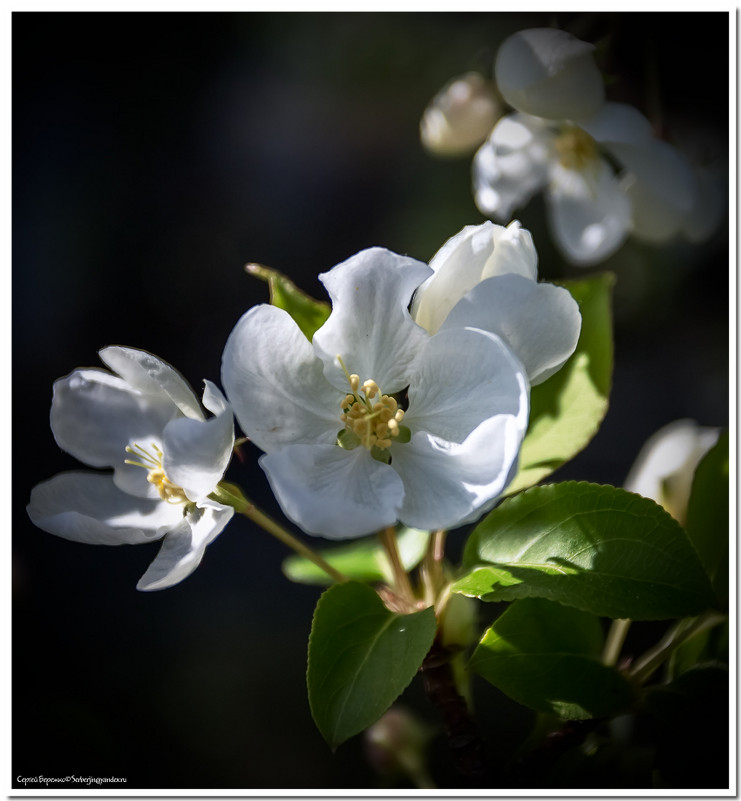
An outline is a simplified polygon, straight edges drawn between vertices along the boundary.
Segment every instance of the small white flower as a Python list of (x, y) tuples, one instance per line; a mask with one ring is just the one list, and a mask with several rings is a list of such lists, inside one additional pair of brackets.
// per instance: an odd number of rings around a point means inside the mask
[(684, 419), (669, 424), (652, 435), (642, 448), (624, 483), (626, 489), (652, 499), (665, 508), (676, 519), (684, 525), (695, 470), (702, 458), (718, 440), (720, 429), (700, 426), (692, 420)]
[(434, 273), (416, 292), (412, 306), (412, 315), (416, 322), (432, 334), (442, 327), (471, 326), (494, 333), (501, 337), (517, 356), (525, 368), (531, 386), (540, 383), (555, 373), (574, 351), (580, 334), (581, 316), (577, 304), (566, 289), (545, 283), (537, 283), (537, 254), (530, 233), (516, 221), (505, 227), (488, 222), (476, 226), (467, 226), (445, 243), (429, 263)]
[(530, 115), (552, 119), (568, 119), (573, 121), (592, 116), (599, 110), (604, 98), (604, 89), (602, 77), (593, 59), (594, 46), (580, 40), (568, 33), (557, 29), (540, 28), (519, 31), (505, 40), (498, 50), (495, 66), (496, 81), (503, 98), (516, 109)]
[(332, 314), (309, 342), (289, 315), (275, 306), (255, 306), (242, 317), (228, 339), (223, 358), (222, 381), (244, 433), (262, 450), (261, 465), (285, 514), (309, 533), (340, 539), (362, 536), (400, 522), (421, 529), (448, 528), (470, 521), (492, 506), (513, 475), (528, 416), (528, 385), (523, 366), (497, 335), (472, 327), (450, 327), (432, 336), (412, 321), (408, 309), (413, 292), (431, 273), (429, 266), (378, 247), (360, 252), (320, 277), (332, 298)]
[(470, 153), (484, 141), (501, 115), (501, 105), (494, 84), (475, 72), (469, 72), (452, 80), (441, 89), (424, 111), (420, 125), (420, 135), (423, 146), (432, 154), (444, 156), (454, 156)]
[(233, 415), (222, 393), (206, 380), (202, 404), (215, 415), (207, 421), (195, 395), (183, 378), (169, 365), (145, 351), (121, 347), (109, 347), (100, 351), (100, 359), (116, 374), (100, 369), (79, 369), (54, 383), (50, 425), (60, 447), (91, 467), (113, 468), (113, 473), (64, 472), (34, 487), (27, 510), (33, 522), (45, 531), (78, 542), (113, 545), (143, 543), (163, 539), (161, 550), (137, 585), (139, 590), (154, 590), (172, 586), (188, 576), (199, 564), (206, 547), (223, 529), (235, 510), (209, 499), (230, 462), (234, 442)]
[[(510, 219), (514, 210), (523, 206), (539, 191), (544, 191), (549, 222), (555, 241), (567, 259), (578, 265), (590, 265), (606, 259), (622, 245), (633, 228), (636, 215), (631, 208), (631, 198), (642, 192), (657, 203), (689, 210), (693, 199), (691, 183), (687, 179), (683, 164), (668, 151), (670, 146), (653, 138), (649, 121), (635, 109), (625, 104), (608, 102), (591, 118), (582, 120), (578, 126), (565, 118), (559, 121), (542, 119), (518, 112), (501, 119), (474, 158), (473, 169), (476, 204), (483, 213), (503, 222)], [(607, 157), (623, 167), (622, 175), (617, 174)]]

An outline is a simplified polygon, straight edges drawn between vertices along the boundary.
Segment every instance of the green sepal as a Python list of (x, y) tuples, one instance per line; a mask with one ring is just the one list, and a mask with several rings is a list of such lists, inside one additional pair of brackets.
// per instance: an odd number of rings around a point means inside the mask
[(245, 268), (248, 273), (267, 282), (269, 286), (271, 304), (288, 312), (308, 339), (311, 340), (315, 332), (322, 326), (329, 316), (331, 308), (328, 303), (316, 300), (297, 287), (287, 276), (276, 270), (257, 264), (248, 264)]
[(397, 436), (393, 438), (393, 442), (404, 444), (410, 442), (411, 438), (411, 431), (408, 427), (403, 425), (398, 425), (398, 432)]
[[(393, 580), (393, 573), (386, 553), (378, 538), (375, 536), (356, 540), (348, 544), (320, 551), (320, 555), (333, 567), (350, 579), (365, 582), (385, 582), (390, 584)], [(397, 529), (397, 544), (403, 567), (408, 571), (417, 566), (426, 552), (429, 538), (428, 532), (402, 526)], [(295, 554), (286, 558), (282, 565), (283, 573), (292, 581), (314, 585), (327, 586), (332, 583), (331, 577), (309, 560)]]
[(338, 446), (346, 450), (352, 450), (359, 446), (361, 443), (360, 439), (357, 434), (349, 429), (345, 428), (338, 433), (336, 441)]
[(503, 502), (474, 529), (464, 549), (463, 564), (467, 573), (456, 581), (452, 590), (487, 601), (510, 601), (518, 598), (541, 597), (610, 618), (659, 619), (691, 617), (713, 607), (715, 602), (709, 580), (684, 530), (664, 509), (651, 500), (615, 487), (581, 482), (566, 482), (533, 488)]
[(320, 597), (315, 611), (309, 643), (307, 678), (309, 701), (313, 718), (319, 730), (332, 749), (377, 721), (398, 697), (413, 679), (432, 644), (436, 633), (436, 617), (431, 607), (412, 614), (402, 615), (389, 610), (370, 586), (355, 582), (335, 584)]
[(557, 373), (531, 390), (529, 426), (521, 449), (519, 471), (505, 492), (510, 495), (537, 483), (580, 452), (594, 437), (607, 411), (611, 386), (613, 361), (611, 294), (615, 279), (613, 273), (601, 273), (582, 280), (570, 280), (562, 283), (578, 303), (582, 317), (581, 333), (575, 352)]
[(483, 636), (470, 661), (469, 667), (514, 700), (537, 711), (554, 715), (563, 719), (582, 719), (611, 716), (629, 707), (633, 699), (633, 692), (628, 682), (616, 669), (605, 665), (600, 661), (603, 637), (599, 619), (589, 613), (538, 598), (517, 600), (496, 620)]

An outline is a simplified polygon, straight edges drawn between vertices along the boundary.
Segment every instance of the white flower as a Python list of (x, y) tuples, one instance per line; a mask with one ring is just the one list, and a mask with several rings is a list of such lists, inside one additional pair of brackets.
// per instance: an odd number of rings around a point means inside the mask
[(222, 381), (244, 433), (262, 450), (261, 465), (285, 514), (309, 533), (337, 539), (358, 537), (401, 522), (422, 529), (449, 528), (476, 518), (496, 500), (513, 475), (528, 416), (528, 386), (523, 366), (497, 335), (472, 327), (447, 327), (432, 336), (412, 321), (408, 309), (413, 292), (431, 273), (429, 266), (377, 247), (360, 252), (320, 277), (332, 298), (332, 315), (309, 342), (288, 313), (265, 304), (248, 310), (231, 333), (223, 355)]
[(537, 255), (530, 233), (516, 221), (505, 227), (488, 222), (475, 226), (467, 226), (445, 243), (429, 263), (434, 273), (416, 292), (412, 306), (412, 315), (416, 322), (432, 334), (444, 326), (471, 326), (498, 334), (515, 353), (525, 368), (531, 386), (540, 383), (556, 372), (574, 351), (580, 334), (581, 318), (577, 303), (566, 289), (549, 284), (537, 283)]
[(234, 443), (233, 414), (220, 391), (206, 380), (202, 404), (216, 416), (207, 420), (191, 388), (171, 366), (143, 350), (111, 346), (100, 351), (100, 359), (118, 375), (99, 369), (79, 369), (54, 383), (50, 425), (60, 447), (91, 467), (112, 468), (114, 473), (64, 472), (34, 487), (27, 510), (33, 522), (45, 531), (77, 542), (113, 545), (143, 543), (163, 539), (160, 551), (136, 587), (142, 591), (170, 587), (188, 576), (199, 564), (206, 548), (224, 528), (235, 510), (209, 499), (230, 461)]
[[(606, 259), (620, 247), (631, 232), (634, 222), (630, 198), (642, 192), (658, 204), (676, 205), (688, 211), (693, 198), (682, 165), (668, 154), (668, 145), (653, 138), (649, 121), (635, 109), (625, 104), (607, 102), (596, 115), (576, 125), (566, 119), (558, 121), (542, 119), (518, 112), (500, 119), (487, 141), (475, 155), (473, 169), (476, 204), (483, 213), (504, 222), (509, 220), (514, 210), (523, 206), (539, 191), (544, 191), (550, 227), (556, 243), (569, 261), (579, 265), (590, 265)], [(623, 176), (617, 174), (606, 156), (624, 168)]]
[(599, 110), (604, 98), (604, 89), (602, 77), (593, 59), (594, 46), (580, 40), (568, 33), (557, 29), (542, 28), (522, 30), (507, 38), (498, 50), (495, 66), (496, 81), (503, 98), (515, 108), (527, 114), (545, 118), (578, 120), (592, 116)]
[(424, 111), (420, 124), (420, 135), (423, 146), (431, 153), (443, 156), (455, 156), (471, 152), (484, 141), (501, 115), (501, 105), (493, 84), (477, 72), (469, 72), (452, 80), (441, 89)]
[(703, 427), (688, 419), (674, 421), (656, 432), (643, 446), (623, 485), (626, 489), (652, 499), (661, 505), (680, 522), (684, 525), (695, 470), (701, 459), (717, 441), (720, 432), (718, 428)]

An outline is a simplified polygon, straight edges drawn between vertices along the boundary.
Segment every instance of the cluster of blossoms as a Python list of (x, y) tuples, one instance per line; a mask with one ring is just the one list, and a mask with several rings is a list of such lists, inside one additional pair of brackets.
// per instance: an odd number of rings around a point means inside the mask
[(473, 159), (473, 186), (476, 205), (487, 217), (505, 222), (537, 193), (543, 191), (549, 223), (555, 243), (571, 263), (587, 266), (604, 260), (620, 248), (629, 235), (653, 243), (663, 243), (680, 234), (696, 243), (708, 238), (720, 223), (724, 209), (724, 176), (714, 166), (693, 165), (679, 149), (653, 135), (651, 123), (636, 109), (624, 103), (606, 101), (602, 77), (593, 58), (594, 47), (558, 29), (531, 29), (518, 32), (502, 42), (495, 61), (495, 87), (514, 112), (503, 116), (494, 85), (470, 74), (450, 83), (431, 103), (422, 119), (422, 141), (428, 149), (441, 154), (461, 153), (480, 145)]
[(545, 380), (563, 365), (576, 348), (582, 323), (578, 306), (566, 289), (537, 282), (537, 256), (530, 234), (516, 222), (504, 227), (489, 222), (465, 228), (446, 243), (428, 265), (380, 248), (365, 249), (320, 277), (332, 300), (332, 313), (310, 342), (287, 312), (271, 304), (252, 307), (234, 327), (223, 354), (222, 379), (228, 401), (211, 382), (206, 382), (202, 405), (214, 415), (207, 420), (190, 387), (173, 368), (143, 350), (107, 347), (99, 355), (112, 372), (82, 368), (55, 383), (50, 423), (57, 442), (65, 450), (95, 468), (112, 468), (112, 474), (65, 472), (34, 488), (28, 510), (33, 522), (46, 531), (75, 541), (103, 544), (141, 543), (163, 538), (161, 550), (137, 587), (147, 590), (170, 586), (190, 574), (235, 511), (219, 488), (234, 448), (233, 414), (249, 439), (264, 452), (259, 461), (285, 515), (308, 533), (334, 539), (360, 537), (401, 522), (421, 529), (451, 528), (475, 519), (493, 506), (516, 471), (519, 449), (528, 424), (530, 386)]

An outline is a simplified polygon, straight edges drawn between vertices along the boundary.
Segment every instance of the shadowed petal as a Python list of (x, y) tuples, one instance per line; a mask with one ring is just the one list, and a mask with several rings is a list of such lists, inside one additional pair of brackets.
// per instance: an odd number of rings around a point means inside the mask
[(144, 394), (169, 399), (181, 413), (188, 417), (203, 420), (204, 416), (197, 399), (191, 388), (182, 376), (171, 366), (157, 357), (145, 351), (127, 347), (111, 346), (100, 350), (99, 356), (103, 362), (132, 386)]
[(274, 306), (261, 305), (252, 308), (239, 321), (230, 335), (224, 351), (222, 363), (222, 382), (237, 419), (245, 434), (264, 450), (269, 451), (287, 444), (321, 442), (333, 444), (342, 425), (339, 419), (342, 394), (327, 383), (324, 377), (322, 361), (317, 358), (311, 345), (288, 313)]
[(325, 363), (324, 372), (328, 381), (343, 392), (348, 390), (348, 382), (336, 358), (339, 354), (350, 373), (359, 374), (361, 382), (374, 379), (385, 393), (390, 394), (402, 390), (408, 383), (409, 367), (418, 349), (428, 334), (411, 319), (408, 309), (414, 291), (432, 272), (426, 264), (381, 248), (370, 248), (356, 254), (319, 277), (332, 298), (332, 312), (326, 322), (314, 335), (313, 343), (316, 352)]
[(165, 536), (158, 554), (137, 584), (137, 589), (147, 591), (169, 588), (189, 576), (201, 562), (206, 548), (221, 532), (234, 514), (234, 508), (214, 503), (210, 503), (197, 509), (181, 520), (179, 524)]
[[(409, 409), (403, 421), (413, 432), (422, 430), (450, 442), (461, 442), (485, 420), (500, 414), (519, 416), (526, 422), (528, 411), (528, 387), (523, 368), (510, 349), (495, 334), (471, 328), (445, 328), (429, 340), (415, 364), (416, 371), (409, 386)], [(405, 449), (404, 443), (392, 447), (392, 465), (396, 466), (396, 454)]]
[(87, 472), (64, 472), (34, 487), (27, 510), (30, 518), (39, 528), (63, 538), (83, 543), (111, 545), (144, 543), (159, 538), (179, 523), (183, 516), (183, 507), (156, 500), (133, 497), (123, 492), (114, 485), (110, 475)]
[(410, 443), (393, 448), (392, 463), (404, 484), (404, 500), (398, 519), (407, 525), (424, 529), (451, 528), (474, 519), (494, 502), (505, 488), (513, 476), (525, 427), (514, 416), (500, 415), (484, 422), (460, 444), (447, 443), (423, 432), (414, 434)]
[(514, 352), (526, 369), (530, 385), (536, 385), (556, 373), (573, 352), (578, 341), (581, 327), (581, 316), (578, 305), (566, 289), (545, 283), (540, 284), (517, 275), (507, 275), (493, 277), (481, 283), (456, 305), (445, 321), (443, 328), (470, 326), (490, 331), (500, 336)]
[(293, 445), (261, 457), (260, 463), (285, 514), (306, 532), (332, 539), (343, 539), (357, 537), (388, 527), (396, 522), (403, 495), (401, 479), (390, 466), (373, 459), (362, 445), (351, 452), (336, 446)]
[(547, 207), (554, 239), (568, 260), (577, 265), (591, 265), (605, 259), (622, 246), (630, 230), (630, 203), (621, 185), (606, 162), (600, 159), (594, 163), (593, 168), (579, 171), (565, 168), (559, 164), (553, 165), (551, 172), (551, 183), (546, 194)]

